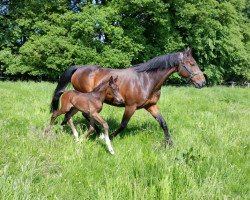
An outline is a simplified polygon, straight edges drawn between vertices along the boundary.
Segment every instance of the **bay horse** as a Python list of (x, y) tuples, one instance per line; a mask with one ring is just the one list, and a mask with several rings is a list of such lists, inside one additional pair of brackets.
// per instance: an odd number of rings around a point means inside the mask
[[(173, 143), (165, 120), (161, 114), (157, 105), (161, 92), (161, 88), (167, 78), (174, 73), (178, 72), (180, 76), (186, 80), (186, 82), (191, 82), (198, 88), (202, 88), (206, 83), (206, 79), (196, 62), (191, 53), (191, 49), (187, 48), (184, 52), (179, 52), (160, 56), (143, 63), (124, 69), (115, 69), (105, 68), (95, 65), (72, 66), (65, 71), (61, 76), (56, 87), (51, 104), (51, 110), (57, 110), (60, 93), (62, 92), (70, 81), (75, 89), (82, 92), (88, 92), (92, 91), (94, 87), (111, 75), (120, 77), (117, 83), (119, 87), (120, 93), (124, 100), (124, 104), (117, 104), (112, 96), (107, 96), (105, 103), (112, 105), (125, 107), (125, 111), (123, 115), (121, 123), (118, 129), (110, 135), (110, 139), (112, 139), (122, 131), (127, 125), (131, 117), (137, 109), (144, 108), (158, 121), (165, 134), (165, 142), (170, 145)], [(95, 126), (97, 133), (100, 133), (99, 127)], [(88, 119), (88, 115), (83, 115)]]
[[(98, 122), (103, 126), (104, 130), (104, 136), (102, 135), (99, 137), (105, 138), (106, 144), (110, 153), (114, 155), (114, 151), (110, 142), (108, 131), (109, 128), (107, 122), (98, 114), (102, 111), (103, 103), (107, 95), (111, 96), (115, 101), (118, 104), (124, 103), (123, 98), (119, 92), (118, 84), (116, 84), (118, 77), (114, 79), (111, 75), (110, 80), (102, 82), (89, 93), (84, 93), (74, 90), (70, 90), (62, 93), (60, 101), (61, 105), (60, 109), (54, 110), (51, 119), (49, 126), (46, 128), (45, 133), (48, 133), (57, 117), (61, 115), (67, 113), (71, 114), (65, 119), (69, 118), (69, 123), (75, 137), (75, 141), (79, 141), (78, 133), (73, 123), (72, 119), (73, 115), (80, 111), (88, 115), (90, 120), (90, 125), (87, 133), (85, 137), (87, 138), (90, 133), (94, 130), (94, 121)], [(67, 121), (64, 120), (62, 124), (65, 124)]]

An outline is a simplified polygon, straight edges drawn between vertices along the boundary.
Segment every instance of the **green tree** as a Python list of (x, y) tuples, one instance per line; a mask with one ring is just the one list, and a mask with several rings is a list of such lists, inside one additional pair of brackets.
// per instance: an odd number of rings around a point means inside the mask
[[(145, 61), (158, 55), (184, 50), (188, 46), (192, 46), (195, 58), (208, 75), (213, 84), (231, 80), (241, 81), (250, 80), (250, 30), (249, 3), (245, 0), (174, 0), (118, 0), (78, 0), (72, 1), (62, 0), (50, 1), (31, 0), (9, 1), (3, 0), (0, 4), (0, 69), (3, 73), (15, 76), (20, 75), (38, 77), (54, 80), (70, 65), (77, 64), (88, 64), (92, 63), (115, 68), (122, 68)], [(171, 80), (178, 81), (178, 75)]]
[(249, 26), (250, 28), (249, 19), (243, 16), (243, 11), (246, 6), (246, 1), (242, 0), (237, 1), (233, 0), (228, 1), (222, 0), (190, 1), (178, 0), (172, 2), (172, 6), (175, 8), (172, 13), (172, 18), (176, 20), (175, 30), (178, 30), (183, 39), (184, 43), (193, 47), (200, 64), (204, 67), (205, 71), (214, 83), (220, 83), (224, 80), (226, 81), (234, 79), (235, 80), (245, 80), (250, 78), (249, 69), (250, 64), (249, 49), (246, 44), (249, 43)]

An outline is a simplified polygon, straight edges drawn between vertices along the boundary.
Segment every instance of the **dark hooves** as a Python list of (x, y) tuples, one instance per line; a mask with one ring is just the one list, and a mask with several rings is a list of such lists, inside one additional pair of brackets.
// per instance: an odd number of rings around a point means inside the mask
[(173, 140), (169, 139), (165, 141), (165, 149), (168, 145), (168, 147), (173, 148), (174, 148), (174, 144)]
[(116, 135), (112, 134), (110, 136), (109, 134), (109, 139), (112, 140), (116, 137), (114, 136)]

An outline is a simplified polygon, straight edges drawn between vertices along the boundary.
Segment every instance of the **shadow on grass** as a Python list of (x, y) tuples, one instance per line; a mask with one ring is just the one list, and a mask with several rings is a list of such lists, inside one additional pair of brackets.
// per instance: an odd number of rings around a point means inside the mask
[[(128, 136), (135, 135), (140, 131), (145, 131), (145, 134), (149, 134), (153, 131), (155, 130), (155, 126), (159, 126), (159, 124), (153, 119), (149, 119), (145, 122), (137, 124), (139, 125), (130, 124), (129, 122), (128, 126), (116, 137), (122, 139)], [(89, 123), (85, 118), (81, 116), (76, 116), (78, 117), (74, 117), (74, 123), (80, 134), (79, 128), (79, 126), (82, 132), (88, 131), (87, 130), (88, 126), (89, 128)], [(107, 120), (109, 127), (109, 135), (113, 133), (114, 131), (118, 129), (120, 125), (120, 121), (118, 121), (115, 119), (111, 117), (107, 118)], [(99, 135), (98, 135), (95, 130), (87, 139), (94, 140), (98, 139)], [(72, 135), (72, 131), (69, 125), (64, 125), (63, 128), (64, 131), (69, 134)], [(96, 125), (100, 128), (101, 132), (104, 132), (103, 127), (99, 124)], [(60, 124), (62, 120), (58, 120), (55, 124)]]
[[(162, 141), (157, 143), (158, 148), (161, 149), (165, 146), (165, 140), (162, 140), (164, 136), (163, 137), (164, 133), (156, 120), (150, 118), (145, 121), (141, 123), (140, 122), (140, 120), (138, 120), (139, 123), (129, 123), (128, 125), (115, 139), (123, 140), (125, 138), (129, 136), (133, 136), (139, 133), (139, 132), (143, 132), (143, 134), (151, 134), (155, 132), (159, 133), (159, 132), (163, 134), (158, 137)], [(85, 134), (89, 126), (89, 122), (83, 116), (79, 115), (73, 118), (75, 126), (76, 126), (80, 139)], [(105, 151), (109, 153), (109, 152), (106, 145), (105, 140), (103, 140), (99, 139), (99, 135), (98, 135), (95, 130), (88, 138), (88, 140), (98, 142), (96, 143), (102, 147)], [(119, 128), (121, 122), (117, 120), (112, 117), (107, 117), (109, 118), (105, 119), (109, 125), (109, 135)], [(68, 134), (73, 137), (73, 134), (71, 129), (69, 125), (64, 125), (62, 128), (64, 132)], [(55, 124), (60, 125), (63, 119), (63, 118), (56, 120)], [(99, 123), (98, 126), (100, 128), (101, 132), (104, 132), (103, 128)]]

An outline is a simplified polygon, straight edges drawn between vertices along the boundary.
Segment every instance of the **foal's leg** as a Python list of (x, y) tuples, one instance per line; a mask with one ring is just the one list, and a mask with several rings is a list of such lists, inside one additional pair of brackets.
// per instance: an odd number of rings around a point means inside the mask
[(70, 126), (72, 131), (75, 138), (75, 141), (78, 142), (79, 142), (79, 135), (74, 125), (72, 117), (79, 111), (75, 108), (73, 107), (65, 114), (63, 122), (62, 121), (61, 125), (65, 125), (68, 122)]
[(63, 122), (62, 121), (61, 125), (65, 125), (70, 119), (71, 118), (79, 111), (74, 107), (73, 107), (67, 112), (66, 113), (64, 117)]
[[(93, 118), (89, 118), (90, 125), (89, 126), (87, 133), (85, 134), (85, 138), (86, 138), (96, 129), (93, 128), (95, 124), (94, 121), (94, 119)], [(87, 115), (87, 114), (86, 113), (86, 115)]]
[(93, 118), (103, 126), (104, 130), (105, 141), (109, 151), (112, 154), (114, 154), (114, 150), (113, 149), (109, 138), (108, 131), (109, 127), (106, 121), (102, 119), (102, 118), (98, 113), (94, 113), (92, 116)]
[(49, 125), (45, 130), (45, 134), (46, 134), (50, 131), (53, 124), (56, 118), (62, 114), (64, 113), (60, 110), (55, 110), (57, 111), (54, 111), (51, 117), (51, 120)]
[(164, 144), (167, 144), (171, 146), (173, 145), (173, 142), (169, 133), (167, 125), (165, 120), (161, 114), (159, 110), (157, 105), (153, 105), (151, 106), (146, 108), (146, 109), (159, 123), (163, 130), (165, 134), (166, 139), (166, 143)]
[[(91, 129), (91, 131), (92, 131), (93, 126), (98, 135), (102, 135), (104, 133), (101, 133), (101, 129), (94, 123)], [(88, 122), (90, 122), (90, 118), (88, 114), (83, 112), (82, 113), (83, 117), (86, 117), (84, 118), (88, 120)]]
[(72, 117), (71, 117), (68, 122), (69, 122), (69, 124), (72, 130), (73, 134), (75, 138), (75, 141), (78, 142), (79, 142), (79, 135), (74, 125)]
[[(101, 131), (99, 127), (95, 124), (93, 126), (97, 133), (98, 135), (99, 133), (100, 137), (104, 134), (102, 133), (101, 132)], [(83, 117), (89, 122), (90, 122), (90, 118), (88, 114), (83, 112), (82, 113)], [(61, 125), (63, 125), (67, 123), (70, 118), (71, 117), (69, 117), (65, 116), (65, 117)], [(66, 115), (70, 115), (69, 116), (71, 115), (71, 112), (73, 112), (73, 110), (70, 110)], [(92, 128), (90, 128), (90, 134), (92, 132)]]
[(136, 106), (126, 106), (125, 109), (125, 111), (123, 115), (122, 121), (119, 128), (113, 133), (110, 136), (111, 141), (114, 137), (115, 137), (122, 131), (125, 129), (130, 119), (134, 113), (136, 109)]

